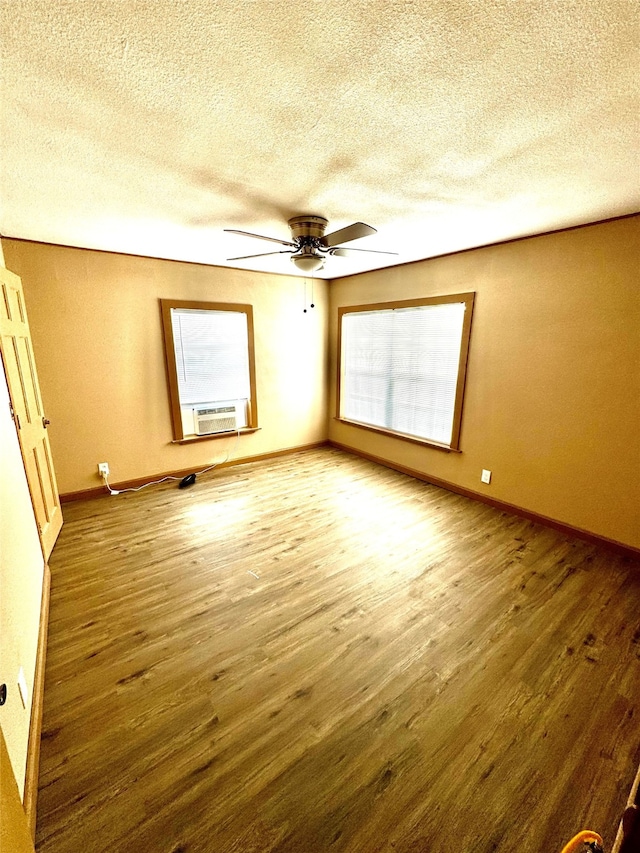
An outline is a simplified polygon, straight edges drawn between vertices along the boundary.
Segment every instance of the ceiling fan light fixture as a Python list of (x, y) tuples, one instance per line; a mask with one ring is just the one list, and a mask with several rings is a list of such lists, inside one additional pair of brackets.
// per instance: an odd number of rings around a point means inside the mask
[(306, 274), (312, 273), (321, 269), (324, 265), (324, 257), (315, 253), (309, 252), (301, 252), (291, 256), (292, 261), (300, 271)]

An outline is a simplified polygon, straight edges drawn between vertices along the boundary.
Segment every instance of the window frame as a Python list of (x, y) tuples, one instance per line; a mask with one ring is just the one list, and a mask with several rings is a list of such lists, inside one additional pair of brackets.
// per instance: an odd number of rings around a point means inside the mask
[(170, 407), (174, 442), (185, 443), (228, 437), (228, 432), (203, 435), (185, 436), (183, 430), (172, 320), (171, 313), (172, 309), (242, 313), (246, 314), (247, 328), (250, 395), (247, 416), (247, 425), (238, 431), (243, 434), (258, 431), (258, 413), (256, 387), (255, 354), (253, 316), (253, 306), (249, 304), (242, 304), (180, 300), (160, 299), (161, 313)]
[[(450, 452), (460, 452), (460, 438), (467, 367), (469, 351), (472, 319), (475, 297), (475, 291), (437, 296), (362, 305), (344, 306), (338, 308), (336, 412), (335, 419), (343, 423), (384, 435)], [(462, 329), (456, 391), (453, 412), (453, 424), (450, 444), (444, 444), (428, 439), (400, 432), (387, 428), (350, 419), (342, 416), (342, 389), (344, 382), (343, 347), (343, 318), (346, 314), (381, 311), (446, 304), (465, 303), (465, 309)]]

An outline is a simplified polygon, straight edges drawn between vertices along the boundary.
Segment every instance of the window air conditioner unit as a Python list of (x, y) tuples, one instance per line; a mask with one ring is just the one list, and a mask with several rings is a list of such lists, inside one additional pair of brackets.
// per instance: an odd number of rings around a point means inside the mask
[(224, 405), (220, 406), (212, 406), (205, 408), (194, 408), (195, 423), (197, 435), (204, 435), (237, 430), (238, 417), (235, 405)]

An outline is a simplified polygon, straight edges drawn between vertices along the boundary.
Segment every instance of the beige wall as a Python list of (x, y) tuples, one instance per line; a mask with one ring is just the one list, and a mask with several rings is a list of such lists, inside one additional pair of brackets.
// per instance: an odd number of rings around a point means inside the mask
[(35, 853), (25, 814), (13, 773), (13, 769), (8, 754), (4, 737), (0, 731), (0, 832), (0, 851), (11, 853)]
[[(98, 461), (109, 461), (114, 482), (207, 463), (223, 457), (231, 440), (227, 438), (188, 446), (172, 445), (158, 304), (158, 297), (248, 302), (254, 304), (260, 433), (240, 439), (238, 456), (250, 456), (330, 438), (343, 444), (625, 544), (640, 547), (640, 451), (637, 437), (640, 420), (640, 291), (638, 287), (640, 217), (633, 217), (357, 276), (316, 285), (316, 309), (303, 315), (301, 279), (3, 240), (7, 265), (22, 276), (45, 404), (52, 420), (51, 439), (61, 493), (100, 485), (94, 471)], [(467, 291), (477, 291), (462, 429), (462, 454), (447, 454), (335, 422), (335, 348), (337, 306)], [(480, 484), (481, 468), (494, 472), (490, 487)], [(327, 397), (326, 354), (331, 353), (330, 392)]]
[[(332, 354), (329, 435), (332, 440), (619, 542), (640, 548), (640, 217), (633, 217), (333, 281), (331, 293), (330, 350)], [(337, 308), (341, 306), (459, 292), (476, 291), (461, 439), (461, 454), (445, 453), (335, 422), (335, 399)], [(481, 468), (494, 472), (490, 487), (480, 484)]]
[[(0, 596), (1, 680), (8, 684), (8, 700), (0, 709), (0, 723), (21, 797), (24, 792), (26, 763), (37, 648), (44, 564), (15, 426), (10, 414), (9, 396), (4, 369), (0, 363)], [(22, 704), (17, 685), (19, 667), (24, 669), (29, 694), (26, 709)]]
[(303, 314), (303, 279), (16, 241), (4, 239), (3, 243), (7, 267), (22, 277), (44, 404), (51, 422), (50, 439), (61, 494), (98, 486), (97, 462), (109, 462), (112, 483), (207, 464), (223, 459), (236, 438), (227, 437), (183, 446), (173, 444), (158, 298), (252, 303), (254, 314), (259, 432), (241, 437), (234, 458), (258, 455), (326, 439), (328, 290), (325, 282), (315, 283), (315, 308)]

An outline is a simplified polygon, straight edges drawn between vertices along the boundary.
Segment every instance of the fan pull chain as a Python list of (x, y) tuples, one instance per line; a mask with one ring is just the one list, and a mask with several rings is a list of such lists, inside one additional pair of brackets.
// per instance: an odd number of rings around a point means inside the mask
[[(307, 306), (306, 308), (307, 300), (307, 276), (304, 279), (303, 304), (303, 313), (307, 313)], [(311, 280), (311, 297), (310, 308), (315, 308), (314, 297), (314, 278), (312, 273)]]

